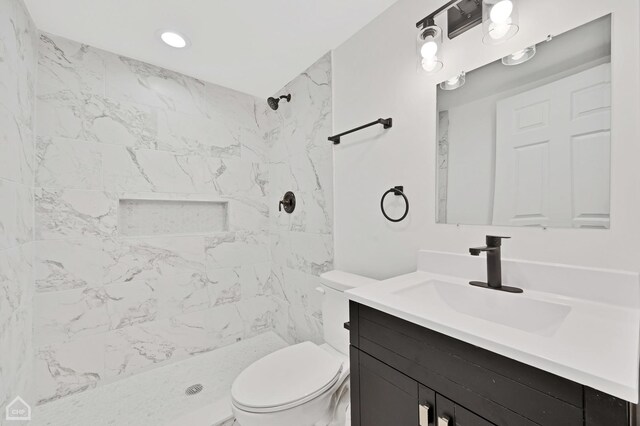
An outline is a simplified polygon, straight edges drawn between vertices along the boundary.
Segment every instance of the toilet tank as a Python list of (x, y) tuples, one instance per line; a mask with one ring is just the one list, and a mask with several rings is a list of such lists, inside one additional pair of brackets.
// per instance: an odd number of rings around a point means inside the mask
[(348, 355), (349, 345), (349, 332), (344, 327), (344, 323), (349, 321), (348, 298), (344, 293), (347, 290), (377, 282), (377, 280), (372, 279), (358, 275), (336, 270), (322, 274), (320, 277), (322, 286), (318, 289), (323, 295), (322, 306), (323, 328), (325, 342), (343, 354)]

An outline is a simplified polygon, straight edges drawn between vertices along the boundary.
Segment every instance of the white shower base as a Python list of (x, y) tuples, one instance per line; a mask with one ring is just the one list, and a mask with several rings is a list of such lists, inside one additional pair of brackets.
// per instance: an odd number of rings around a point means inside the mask
[[(272, 331), (217, 350), (143, 373), (35, 408), (31, 424), (37, 426), (105, 426), (109, 425), (154, 426), (213, 426), (233, 424), (229, 399), (231, 385), (236, 376), (245, 368), (258, 359), (288, 345), (285, 341)], [(197, 395), (187, 396), (184, 391), (189, 385), (201, 383), (205, 388)]]

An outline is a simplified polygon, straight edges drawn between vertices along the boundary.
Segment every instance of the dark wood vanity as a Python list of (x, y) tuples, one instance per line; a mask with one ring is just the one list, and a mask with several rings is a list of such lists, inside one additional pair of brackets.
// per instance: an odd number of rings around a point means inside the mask
[(353, 426), (531, 426), (535, 425), (562, 426), (629, 426), (631, 403), (547, 372), (406, 321), (352, 301), (350, 307), (351, 412)]

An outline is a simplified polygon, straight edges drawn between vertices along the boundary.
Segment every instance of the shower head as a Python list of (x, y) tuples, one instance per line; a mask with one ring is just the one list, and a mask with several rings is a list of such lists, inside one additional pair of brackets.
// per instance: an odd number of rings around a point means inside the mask
[(289, 95), (284, 95), (279, 97), (279, 98), (270, 97), (266, 100), (271, 109), (276, 110), (278, 109), (280, 100), (284, 99), (288, 102), (292, 101), (291, 100), (291, 94), (287, 94)]

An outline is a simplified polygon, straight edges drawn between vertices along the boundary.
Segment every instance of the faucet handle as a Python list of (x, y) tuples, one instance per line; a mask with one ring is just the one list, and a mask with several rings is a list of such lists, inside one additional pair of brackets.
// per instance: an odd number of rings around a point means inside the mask
[(487, 235), (486, 238), (486, 243), (488, 247), (500, 247), (502, 242), (502, 239), (509, 239), (512, 237), (504, 236), (497, 236)]

